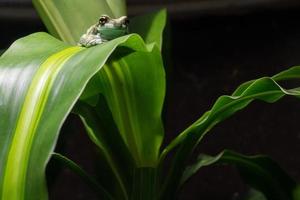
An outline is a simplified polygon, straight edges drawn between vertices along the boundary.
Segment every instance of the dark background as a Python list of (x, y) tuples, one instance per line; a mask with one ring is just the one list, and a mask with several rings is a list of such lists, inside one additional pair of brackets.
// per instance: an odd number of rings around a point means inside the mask
[[(157, 9), (161, 7), (167, 7), (169, 12), (169, 25), (171, 32), (171, 63), (167, 66), (168, 76), (168, 90), (166, 100), (165, 118), (167, 142), (195, 120), (211, 106), (218, 96), (231, 93), (238, 85), (245, 81), (264, 76), (270, 76), (289, 67), (300, 64), (300, 8), (299, 1), (246, 0), (242, 1), (211, 0), (203, 1), (176, 1), (130, 0), (128, 8), (130, 16)], [(268, 154), (282, 166), (291, 176), (300, 182), (300, 160), (298, 154), (300, 150), (300, 131), (298, 126), (300, 117), (300, 104), (298, 100), (287, 96), (276, 104), (268, 104), (260, 102), (255, 102), (242, 111), (217, 126), (204, 139), (197, 152), (216, 154), (226, 147), (247, 154)], [(195, 199), (226, 200), (236, 199), (243, 194), (246, 188), (235, 169), (228, 166), (214, 166), (200, 171), (186, 186), (179, 198), (189, 200)], [(0, 0), (0, 49), (6, 48), (16, 39), (34, 32), (46, 30), (28, 0)], [(67, 155), (90, 171), (94, 171), (93, 167), (93, 145), (85, 135), (79, 120), (74, 116), (70, 116), (63, 129), (63, 133), (59, 141), (60, 146), (63, 137), (67, 138), (65, 151)], [(92, 193), (78, 177), (67, 170), (63, 169), (50, 187), (50, 198), (55, 200), (66, 199), (96, 199)], [(71, 128), (74, 123), (80, 124), (75, 128)]]

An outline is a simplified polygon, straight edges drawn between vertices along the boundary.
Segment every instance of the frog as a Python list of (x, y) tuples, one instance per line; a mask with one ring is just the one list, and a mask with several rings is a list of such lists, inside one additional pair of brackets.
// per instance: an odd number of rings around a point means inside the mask
[(114, 39), (125, 35), (129, 33), (128, 27), (129, 23), (129, 20), (127, 16), (122, 16), (118, 18), (111, 18), (110, 16), (106, 15), (101, 15), (97, 23), (88, 28), (88, 29), (85, 34), (82, 35), (78, 43), (79, 46), (86, 47), (91, 47), (96, 45), (101, 44)]

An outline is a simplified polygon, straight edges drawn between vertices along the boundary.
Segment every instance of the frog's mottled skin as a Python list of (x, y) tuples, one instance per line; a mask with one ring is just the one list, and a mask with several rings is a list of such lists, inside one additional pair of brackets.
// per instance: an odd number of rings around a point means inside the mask
[(102, 15), (100, 19), (99, 18), (99, 22), (89, 28), (86, 33), (82, 35), (78, 44), (79, 46), (88, 47), (94, 46), (121, 36), (128, 34), (128, 27), (129, 21), (127, 17), (125, 16), (115, 19), (113, 19), (106, 15)]

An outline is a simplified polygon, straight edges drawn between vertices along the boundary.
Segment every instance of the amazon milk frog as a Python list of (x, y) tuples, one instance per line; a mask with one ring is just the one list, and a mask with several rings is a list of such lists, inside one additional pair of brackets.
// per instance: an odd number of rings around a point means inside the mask
[(128, 29), (129, 21), (127, 17), (123, 16), (119, 18), (113, 19), (106, 15), (102, 15), (97, 23), (90, 27), (85, 34), (82, 35), (80, 39), (78, 44), (79, 46), (88, 47), (94, 46), (121, 36), (128, 34)]

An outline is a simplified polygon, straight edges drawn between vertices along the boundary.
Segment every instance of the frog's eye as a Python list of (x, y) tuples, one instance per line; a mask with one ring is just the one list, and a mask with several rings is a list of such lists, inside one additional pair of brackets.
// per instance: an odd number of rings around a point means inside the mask
[(126, 24), (124, 25), (129, 25), (130, 21), (127, 17), (124, 22)]
[(100, 20), (99, 18), (99, 22), (102, 26), (103, 25), (108, 22), (109, 18), (108, 16), (101, 16)]

